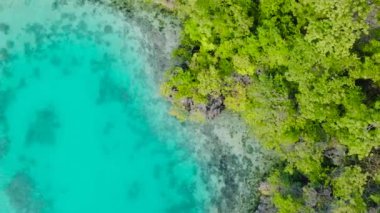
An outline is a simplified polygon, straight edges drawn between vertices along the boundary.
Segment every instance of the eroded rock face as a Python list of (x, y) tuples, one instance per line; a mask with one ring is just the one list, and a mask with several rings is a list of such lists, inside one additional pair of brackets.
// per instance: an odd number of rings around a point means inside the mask
[(160, 4), (169, 9), (174, 9), (175, 7), (175, 1), (177, 0), (154, 0), (155, 3)]
[(206, 114), (207, 118), (212, 119), (219, 115), (225, 108), (224, 101), (224, 97), (222, 96), (220, 96), (216, 98), (210, 98), (208, 105), (206, 107)]
[(202, 112), (208, 120), (209, 119), (213, 119), (220, 115), (225, 108), (224, 101), (224, 96), (220, 96), (215, 98), (214, 97), (210, 97), (207, 105), (201, 104), (195, 104), (192, 98), (187, 98), (182, 100), (181, 103), (185, 110), (189, 112), (189, 113)]
[(191, 98), (187, 98), (181, 101), (182, 106), (183, 105), (186, 110), (190, 112), (194, 110), (195, 106), (193, 100)]
[(347, 150), (347, 148), (343, 146), (341, 146), (335, 145), (337, 146), (328, 149), (324, 152), (324, 156), (330, 160), (332, 164), (337, 166), (342, 164), (345, 158)]
[(244, 85), (248, 85), (251, 84), (251, 80), (252, 81), (250, 77), (251, 76), (245, 75), (241, 75), (236, 73), (236, 74), (233, 75), (234, 78), (236, 82), (238, 82)]
[(268, 196), (261, 196), (260, 199), (259, 204), (255, 212), (258, 213), (274, 213), (278, 212), (278, 211), (273, 204), (273, 203), (270, 197)]

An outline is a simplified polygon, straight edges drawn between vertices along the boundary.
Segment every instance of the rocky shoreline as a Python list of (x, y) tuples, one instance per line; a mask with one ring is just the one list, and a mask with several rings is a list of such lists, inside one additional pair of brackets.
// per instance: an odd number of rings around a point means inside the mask
[[(215, 99), (215, 103), (208, 108), (215, 110), (206, 110), (208, 115), (208, 120), (202, 124), (198, 123), (185, 122), (184, 124), (188, 129), (193, 131), (197, 136), (198, 141), (192, 141), (193, 143), (183, 145), (194, 151), (195, 158), (203, 165), (203, 180), (216, 190), (207, 212), (252, 212), (257, 208), (259, 196), (258, 188), (262, 179), (271, 167), (275, 158), (273, 154), (266, 151), (253, 139), (243, 121), (236, 116), (227, 112), (222, 113), (219, 106), (221, 101)], [(138, 27), (142, 35), (141, 43), (143, 51), (148, 54), (150, 65), (145, 69), (147, 76), (150, 76), (157, 84), (157, 89), (162, 82), (166, 70), (176, 63), (171, 56), (173, 51), (179, 44), (181, 28), (180, 22), (168, 11), (159, 6), (146, 5), (130, 1), (128, 3), (118, 4), (119, 0), (114, 0), (112, 5), (123, 12), (128, 20)], [(191, 108), (191, 102), (189, 102), (189, 108)]]

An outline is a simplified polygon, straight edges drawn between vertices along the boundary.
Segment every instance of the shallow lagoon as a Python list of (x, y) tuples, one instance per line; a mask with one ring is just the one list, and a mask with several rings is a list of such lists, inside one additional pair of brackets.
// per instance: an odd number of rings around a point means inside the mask
[(1, 0), (0, 5), (0, 170), (0, 211), (6, 213), (21, 212), (26, 213), (49, 212), (53, 213), (114, 212), (203, 212), (210, 195), (207, 185), (202, 182), (199, 164), (183, 144), (197, 138), (167, 114), (167, 104), (159, 97), (158, 83), (144, 71), (149, 68), (146, 55), (141, 49), (138, 30), (120, 15), (106, 8), (89, 4), (56, 3), (52, 1), (23, 0)]

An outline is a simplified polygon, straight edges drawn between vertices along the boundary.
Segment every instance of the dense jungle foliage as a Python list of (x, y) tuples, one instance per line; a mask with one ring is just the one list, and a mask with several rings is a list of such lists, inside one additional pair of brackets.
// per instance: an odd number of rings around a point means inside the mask
[(205, 117), (212, 118), (223, 110), (229, 110), (240, 114), (251, 128), (254, 135), (265, 147), (275, 150), (280, 156), (283, 162), (275, 167), (267, 179), (260, 187), (262, 197), (257, 212), (355, 212), (380, 211), (380, 29), (378, 23), (380, 1), (354, 0), (177, 0), (174, 11), (183, 21), (182, 43), (174, 55), (180, 64), (168, 72), (167, 81), (162, 87), (162, 92), (173, 101), (173, 114), (182, 119), (190, 118), (198, 120)]

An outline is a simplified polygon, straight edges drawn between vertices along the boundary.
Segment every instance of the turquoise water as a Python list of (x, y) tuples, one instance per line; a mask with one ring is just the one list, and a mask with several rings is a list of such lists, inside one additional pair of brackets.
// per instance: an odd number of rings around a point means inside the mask
[(61, 4), (46, 0), (1, 0), (0, 7), (0, 213), (116, 213), (139, 212), (203, 212), (209, 195), (200, 177), (200, 165), (183, 145), (196, 139), (175, 120), (167, 115), (167, 104), (159, 97), (158, 84), (149, 74), (148, 58), (142, 47), (141, 36), (133, 25), (124, 20), (121, 15), (103, 7), (89, 4)]

